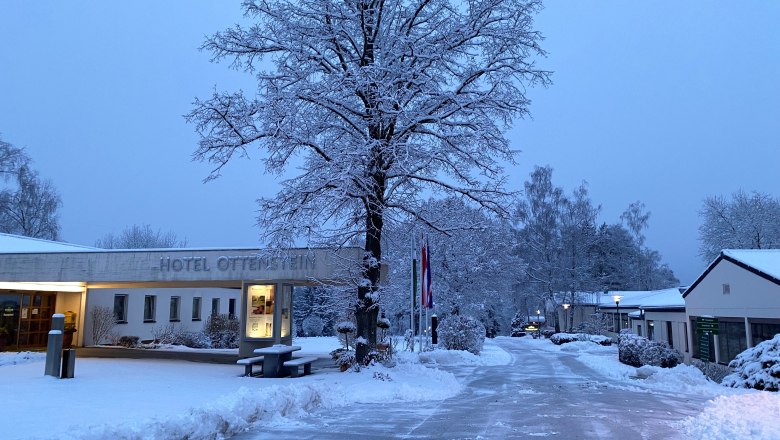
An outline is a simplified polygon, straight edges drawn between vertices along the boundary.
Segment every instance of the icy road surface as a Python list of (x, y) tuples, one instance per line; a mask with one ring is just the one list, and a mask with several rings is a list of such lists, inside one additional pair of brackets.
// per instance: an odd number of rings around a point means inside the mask
[(564, 439), (666, 439), (685, 438), (676, 426), (676, 422), (700, 412), (707, 399), (699, 395), (686, 395), (654, 390), (643, 386), (641, 380), (628, 382), (611, 379), (590, 368), (571, 354), (540, 349), (537, 345), (510, 338), (500, 338), (495, 342), (513, 356), (510, 365), (466, 367), (439, 366), (458, 376), (466, 385), (465, 391), (448, 400), (397, 405), (356, 405), (330, 410), (323, 410), (285, 426), (265, 427), (234, 438), (245, 439), (288, 438), (311, 439), (420, 438), (443, 439), (532, 439), (541, 438)]

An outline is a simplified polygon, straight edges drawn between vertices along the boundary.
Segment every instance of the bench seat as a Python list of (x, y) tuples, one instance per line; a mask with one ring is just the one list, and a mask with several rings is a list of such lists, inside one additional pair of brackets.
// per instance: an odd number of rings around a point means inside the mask
[(253, 357), (245, 358), (237, 360), (237, 364), (245, 366), (245, 372), (244, 376), (253, 376), (253, 370), (252, 372), (253, 365), (260, 364), (261, 368), (264, 360), (264, 356), (257, 356)]
[(300, 366), (304, 367), (303, 375), (311, 374), (311, 364), (319, 358), (316, 357), (302, 357), (283, 362), (283, 367), (289, 368), (291, 377), (298, 377), (298, 371)]

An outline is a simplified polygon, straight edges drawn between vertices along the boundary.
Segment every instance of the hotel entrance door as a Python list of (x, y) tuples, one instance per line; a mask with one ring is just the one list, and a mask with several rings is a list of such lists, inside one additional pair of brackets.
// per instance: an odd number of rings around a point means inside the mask
[(51, 319), (55, 311), (56, 293), (38, 292), (23, 292), (18, 334), (18, 348), (35, 348), (46, 347), (48, 334), (51, 328)]

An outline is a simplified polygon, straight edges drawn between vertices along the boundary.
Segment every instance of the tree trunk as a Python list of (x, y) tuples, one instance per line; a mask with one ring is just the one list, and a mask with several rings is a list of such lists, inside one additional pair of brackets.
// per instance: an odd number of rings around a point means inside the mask
[(356, 362), (365, 365), (368, 361), (368, 353), (376, 346), (377, 334), (378, 304), (376, 295), (379, 289), (381, 258), (381, 239), (383, 224), (383, 213), (381, 209), (381, 196), (383, 189), (381, 176), (375, 176), (375, 182), (377, 189), (374, 196), (367, 204), (367, 217), (364, 255), (362, 264), (363, 278), (363, 284), (358, 287), (358, 299), (355, 313), (357, 328), (357, 336), (365, 339), (365, 343), (356, 343)]

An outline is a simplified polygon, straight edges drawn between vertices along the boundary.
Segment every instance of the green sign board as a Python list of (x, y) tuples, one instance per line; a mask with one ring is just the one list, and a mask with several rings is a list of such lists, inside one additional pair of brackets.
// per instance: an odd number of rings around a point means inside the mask
[(706, 361), (710, 359), (710, 334), (706, 332), (701, 332), (699, 335), (699, 358)]
[(719, 328), (719, 322), (717, 318), (698, 317), (696, 322), (696, 326), (697, 332), (701, 335), (706, 332), (712, 334), (718, 334)]

